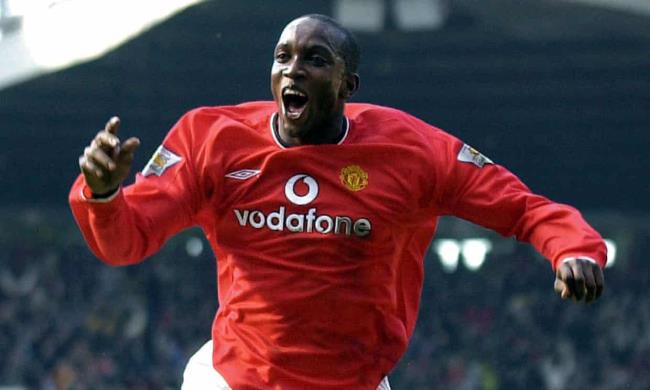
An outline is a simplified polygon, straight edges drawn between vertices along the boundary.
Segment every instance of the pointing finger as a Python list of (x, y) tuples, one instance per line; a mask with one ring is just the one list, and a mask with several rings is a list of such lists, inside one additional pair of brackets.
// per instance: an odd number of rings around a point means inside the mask
[(105, 131), (106, 131), (116, 136), (120, 125), (120, 121), (119, 117), (115, 116), (114, 116), (109, 119), (105, 126)]

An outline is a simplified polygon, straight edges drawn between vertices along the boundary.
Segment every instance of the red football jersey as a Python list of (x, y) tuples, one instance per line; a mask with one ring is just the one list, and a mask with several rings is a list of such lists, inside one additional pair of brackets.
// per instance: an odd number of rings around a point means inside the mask
[(124, 188), (108, 203), (89, 202), (84, 198), (84, 178), (79, 176), (70, 193), (70, 205), (92, 252), (109, 264), (133, 264), (156, 252), (166, 239), (180, 230), (196, 224), (203, 229), (217, 257), (219, 306), (212, 328), (214, 366), (234, 389), (373, 389), (389, 373), (404, 352), (415, 325), (423, 280), (423, 257), (433, 235), (439, 215), (454, 215), (533, 244), (555, 266), (560, 259), (573, 256), (587, 256), (604, 265), (606, 256), (603, 241), (574, 208), (552, 202), (529, 191), (515, 176), (452, 136), (401, 111), (367, 104), (346, 104), (346, 132), (338, 144), (283, 147), (274, 128), (274, 102), (254, 102), (235, 106), (202, 108), (191, 111), (178, 122), (134, 184)]

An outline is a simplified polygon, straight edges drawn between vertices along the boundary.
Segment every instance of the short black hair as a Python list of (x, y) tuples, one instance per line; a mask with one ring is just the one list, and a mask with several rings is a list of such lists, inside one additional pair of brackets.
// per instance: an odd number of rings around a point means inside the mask
[(345, 63), (347, 73), (357, 73), (360, 61), (360, 48), (354, 35), (347, 29), (340, 24), (334, 19), (326, 15), (320, 14), (308, 14), (300, 17), (297, 19), (306, 18), (314, 19), (324, 23), (333, 28), (342, 34), (343, 38), (342, 42), (340, 44), (340, 53)]

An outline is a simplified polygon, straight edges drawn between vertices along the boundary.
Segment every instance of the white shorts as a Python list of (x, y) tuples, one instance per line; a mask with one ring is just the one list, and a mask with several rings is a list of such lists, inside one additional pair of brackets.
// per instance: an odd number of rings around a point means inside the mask
[[(213, 343), (211, 339), (203, 345), (189, 360), (186, 366), (183, 376), (183, 382), (180, 390), (203, 390), (207, 389), (222, 390), (232, 390), (223, 377), (214, 369), (212, 363)], [(391, 390), (388, 378), (386, 376), (378, 386), (376, 390)]]

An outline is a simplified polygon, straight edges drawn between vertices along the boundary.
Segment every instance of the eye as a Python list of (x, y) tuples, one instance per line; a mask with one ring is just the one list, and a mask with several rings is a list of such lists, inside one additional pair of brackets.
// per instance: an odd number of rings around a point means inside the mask
[(322, 67), (326, 65), (328, 63), (326, 59), (318, 55), (312, 55), (309, 59), (309, 60), (314, 66), (318, 67)]
[(285, 52), (277, 52), (275, 56), (275, 61), (279, 62), (280, 63), (286, 62), (289, 58), (289, 55)]

